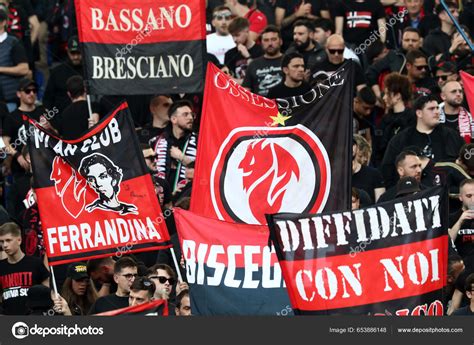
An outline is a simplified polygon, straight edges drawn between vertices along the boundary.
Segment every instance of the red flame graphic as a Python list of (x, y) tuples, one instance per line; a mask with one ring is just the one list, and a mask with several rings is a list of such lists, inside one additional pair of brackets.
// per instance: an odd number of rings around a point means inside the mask
[(273, 142), (264, 139), (253, 143), (247, 147), (246, 153), (238, 167), (243, 170), (243, 185), (248, 197), (250, 208), (255, 218), (262, 224), (266, 224), (265, 213), (276, 213), (280, 211), (283, 198), (287, 190), (288, 183), (294, 175), (298, 181), (300, 176), (300, 172), (297, 162), (289, 152), (277, 144)]
[(85, 206), (85, 196), (87, 181), (80, 175), (68, 164), (61, 158), (57, 156), (54, 160), (52, 166), (52, 171), (50, 177), (55, 183), (56, 194), (60, 197), (64, 208), (69, 214), (75, 218), (77, 218), (83, 210)]

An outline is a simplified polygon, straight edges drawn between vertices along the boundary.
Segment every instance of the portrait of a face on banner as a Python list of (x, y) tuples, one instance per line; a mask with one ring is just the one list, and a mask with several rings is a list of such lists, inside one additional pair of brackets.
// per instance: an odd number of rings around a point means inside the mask
[(45, 131), (31, 119), (30, 130), (33, 134), (29, 143), (36, 192), (47, 254), (50, 265), (54, 265), (113, 255), (119, 249), (126, 246), (130, 252), (148, 251), (169, 247), (169, 235), (165, 224), (160, 219), (161, 210), (156, 196), (151, 178), (147, 171), (138, 143), (130, 115), (127, 103), (122, 103), (98, 124), (78, 139), (69, 141), (60, 139), (50, 133)]

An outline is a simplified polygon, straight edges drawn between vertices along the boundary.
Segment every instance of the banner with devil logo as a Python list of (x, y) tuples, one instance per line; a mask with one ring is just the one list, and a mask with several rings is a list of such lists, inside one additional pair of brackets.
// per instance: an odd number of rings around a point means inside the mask
[(132, 124), (127, 104), (123, 103), (91, 130), (78, 140), (63, 140), (44, 130), (31, 119), (29, 145), (34, 176), (34, 187), (38, 200), (38, 204), (49, 262), (53, 265), (132, 252), (155, 250), (169, 247), (169, 235), (163, 220), (151, 178), (147, 171)]
[(233, 222), (252, 224), (266, 224), (265, 214), (284, 212), (299, 213), (315, 213), (348, 209), (350, 200), (351, 142), (353, 86), (352, 63), (348, 62), (326, 80), (321, 82), (306, 94), (284, 99), (271, 100), (250, 92), (229, 78), (213, 65), (209, 64), (206, 82), (203, 112), (191, 206), (193, 212), (208, 217)]

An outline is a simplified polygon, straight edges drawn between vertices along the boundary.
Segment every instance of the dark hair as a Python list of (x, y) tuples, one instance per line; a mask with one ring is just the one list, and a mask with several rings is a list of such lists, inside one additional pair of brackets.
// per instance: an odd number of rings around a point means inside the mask
[(85, 294), (81, 296), (77, 295), (73, 290), (72, 285), (73, 278), (67, 277), (64, 282), (61, 291), (61, 295), (66, 301), (73, 315), (77, 315), (78, 314), (82, 315), (86, 315), (98, 297), (97, 292), (90, 278), (87, 278), (89, 282), (87, 286)]
[(192, 104), (189, 100), (184, 99), (176, 102), (171, 105), (168, 111), (168, 115), (171, 119), (171, 116), (173, 116), (179, 108), (187, 106), (191, 109), (193, 109), (193, 105)]
[(149, 143), (140, 143), (140, 146), (142, 151), (144, 150), (151, 149), (151, 147)]
[(317, 18), (317, 19), (313, 21), (313, 22), (315, 29), (317, 28), (321, 28), (323, 31), (328, 32), (326, 31), (331, 31), (331, 33), (335, 33), (335, 27), (333, 21), (329, 19), (325, 18)]
[(368, 87), (364, 87), (358, 91), (356, 97), (361, 101), (369, 105), (375, 105), (376, 103), (376, 97), (373, 91)]
[[(450, 9), (454, 8), (457, 9), (459, 8), (457, 4), (454, 1), (450, 0), (446, 0), (445, 2), (448, 8)], [(443, 10), (444, 12), (444, 8), (441, 3), (435, 7), (435, 11), (438, 16)]]
[(404, 150), (398, 154), (395, 160), (395, 166), (398, 167), (400, 166), (402, 162), (406, 159), (407, 156), (414, 156), (418, 157), (418, 154), (417, 156), (416, 152), (409, 150)]
[(176, 307), (179, 309), (181, 306), (182, 301), (184, 297), (188, 296), (188, 297), (190, 296), (189, 291), (188, 289), (183, 289), (176, 297)]
[(417, 58), (423, 58), (427, 59), (426, 55), (421, 51), (419, 50), (413, 49), (415, 50), (410, 50), (406, 55), (406, 59), (407, 63), (413, 64)]
[(237, 17), (233, 19), (232, 20), (228, 26), (228, 30), (231, 35), (235, 35), (246, 29), (248, 29), (250, 26), (248, 19), (241, 17)]
[(466, 277), (465, 286), (464, 286), (466, 293), (467, 291), (472, 292), (473, 290), (472, 284), (473, 286), (474, 284), (474, 273), (470, 273), (472, 274), (469, 274), (467, 278)]
[(227, 10), (227, 11), (231, 12), (231, 10), (228, 6), (222, 5), (218, 6), (217, 6), (213, 9), (212, 14), (215, 15), (215, 13)]
[(432, 95), (423, 95), (425, 96), (421, 96), (416, 99), (413, 105), (413, 109), (416, 111), (417, 110), (422, 110), (425, 106), (428, 103), (434, 101), (438, 101), (436, 97)]
[(105, 258), (93, 259), (89, 260), (87, 263), (87, 273), (90, 277), (91, 273), (95, 272), (100, 269), (101, 266), (108, 264), (115, 264), (115, 261), (111, 258), (113, 257), (103, 257)]
[(21, 237), (21, 229), (17, 224), (12, 222), (8, 222), (0, 226), (0, 236), (3, 236), (11, 234), (12, 236), (17, 237)]
[(186, 167), (190, 169), (194, 169), (195, 167), (195, 160), (193, 161), (191, 161)]
[(83, 76), (75, 75), (67, 79), (66, 84), (66, 88), (70, 95), (73, 99), (78, 97), (84, 94), (85, 92), (84, 81), (82, 77)]
[(114, 164), (109, 158), (101, 154), (97, 153), (94, 153), (82, 159), (79, 169), (79, 173), (86, 178), (89, 173), (90, 167), (95, 164), (99, 164), (103, 165), (106, 169), (107, 174), (111, 176), (113, 180), (117, 182), (113, 187), (116, 192), (118, 191), (121, 180), (123, 175), (121, 169)]
[(471, 179), (465, 179), (460, 183), (459, 188), (460, 190), (463, 186), (464, 188), (464, 185), (469, 184), (474, 184), (474, 179), (470, 178)]
[(356, 198), (356, 199), (360, 200), (360, 194), (357, 188), (353, 187), (352, 188), (352, 197)]
[(308, 30), (310, 32), (314, 32), (315, 30), (315, 25), (311, 21), (304, 19), (298, 19), (293, 25), (293, 29), (298, 26), (305, 26)]
[(172, 268), (169, 265), (165, 264), (155, 264), (149, 268), (147, 274), (149, 275), (156, 274), (157, 270), (160, 269), (165, 270), (168, 274), (169, 276), (175, 280), (176, 280), (176, 275)]
[(135, 279), (130, 288), (130, 290), (137, 291), (147, 291), (150, 298), (153, 297), (156, 288), (154, 283), (149, 279), (145, 277), (140, 277), (136, 279)]
[(303, 55), (297, 52), (293, 52), (291, 53), (285, 54), (282, 59), (281, 66), (283, 68), (288, 66), (293, 59), (298, 58), (304, 59)]
[(129, 257), (123, 257), (121, 258), (115, 262), (114, 268), (114, 272), (115, 274), (119, 274), (124, 268), (138, 268), (136, 261)]
[(384, 85), (388, 90), (391, 93), (395, 94), (399, 93), (401, 95), (402, 99), (405, 103), (411, 99), (412, 95), (412, 89), (411, 84), (407, 76), (401, 74), (397, 72), (392, 72), (385, 77), (384, 81)]
[(457, 254), (450, 254), (448, 258), (448, 276), (452, 276), (453, 272), (453, 266), (455, 263), (463, 261), (461, 257)]
[(402, 38), (403, 36), (406, 32), (412, 32), (418, 34), (419, 37), (421, 37), (421, 35), (420, 31), (416, 28), (409, 26), (408, 26), (404, 28), (402, 34)]
[(366, 53), (367, 61), (368, 59), (369, 64), (372, 64), (374, 59), (382, 53), (386, 47), (385, 43), (382, 43), (380, 39), (376, 39), (372, 44), (368, 46)]
[(263, 31), (261, 32), (260, 37), (263, 37), (264, 34), (269, 33), (277, 33), (279, 38), (281, 39), (281, 33), (279, 29), (274, 25), (267, 25), (269, 26), (265, 27)]

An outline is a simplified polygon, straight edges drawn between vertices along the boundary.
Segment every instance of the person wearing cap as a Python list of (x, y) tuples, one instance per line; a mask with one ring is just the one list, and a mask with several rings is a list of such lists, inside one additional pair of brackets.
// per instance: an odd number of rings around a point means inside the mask
[(6, 32), (6, 28), (8, 19), (8, 10), (4, 5), (0, 5), (0, 100), (5, 102), (10, 112), (16, 109), (16, 93), (19, 87), (20, 78), (27, 76), (29, 72), (28, 61), (25, 50), (21, 41)]
[(50, 73), (50, 77), (48, 81), (43, 99), (43, 103), (47, 109), (52, 109), (56, 107), (60, 113), (70, 104), (72, 103), (67, 92), (67, 80), (71, 77), (77, 75), (82, 76), (83, 72), (82, 57), (79, 40), (77, 36), (73, 36), (68, 40), (67, 49), (68, 60), (53, 68)]
[[(440, 21), (440, 26), (429, 33), (425, 38), (423, 42), (423, 48), (431, 55), (435, 55), (441, 54), (449, 50), (451, 46), (451, 39), (453, 34), (456, 30), (454, 24), (442, 5), (438, 4), (435, 9), (437, 14)], [(449, 0), (451, 1), (446, 1), (446, 3), (452, 16), (457, 20), (459, 15), (458, 6), (455, 1)]]
[(8, 115), (4, 120), (2, 132), (2, 138), (7, 148), (6, 150), (11, 158), (7, 167), (7, 171), (11, 172), (13, 179), (12, 187), (7, 191), (7, 210), (12, 217), (19, 219), (20, 213), (25, 209), (23, 201), (30, 188), (30, 164), (21, 153), (23, 147), (27, 144), (29, 123), (24, 119), (24, 115), (39, 122), (46, 124), (47, 113), (44, 106), (36, 106), (38, 85), (32, 80), (27, 78), (22, 78), (19, 82), (16, 94), (20, 102), (19, 107)]
[(67, 273), (67, 277), (64, 283), (61, 291), (61, 295), (57, 295), (54, 299), (55, 304), (54, 307), (54, 311), (66, 315), (86, 315), (97, 299), (97, 292), (94, 287), (90, 278), (87, 273), (87, 263), (79, 262), (68, 265)]
[(420, 192), (420, 186), (419, 182), (415, 177), (407, 176), (406, 177), (402, 177), (398, 182), (396, 188), (396, 198), (398, 198), (413, 194)]
[(52, 292), (50, 288), (43, 285), (33, 285), (28, 291), (26, 305), (29, 310), (28, 315), (50, 316), (54, 316), (56, 314), (53, 308), (54, 307), (54, 303), (51, 296)]

